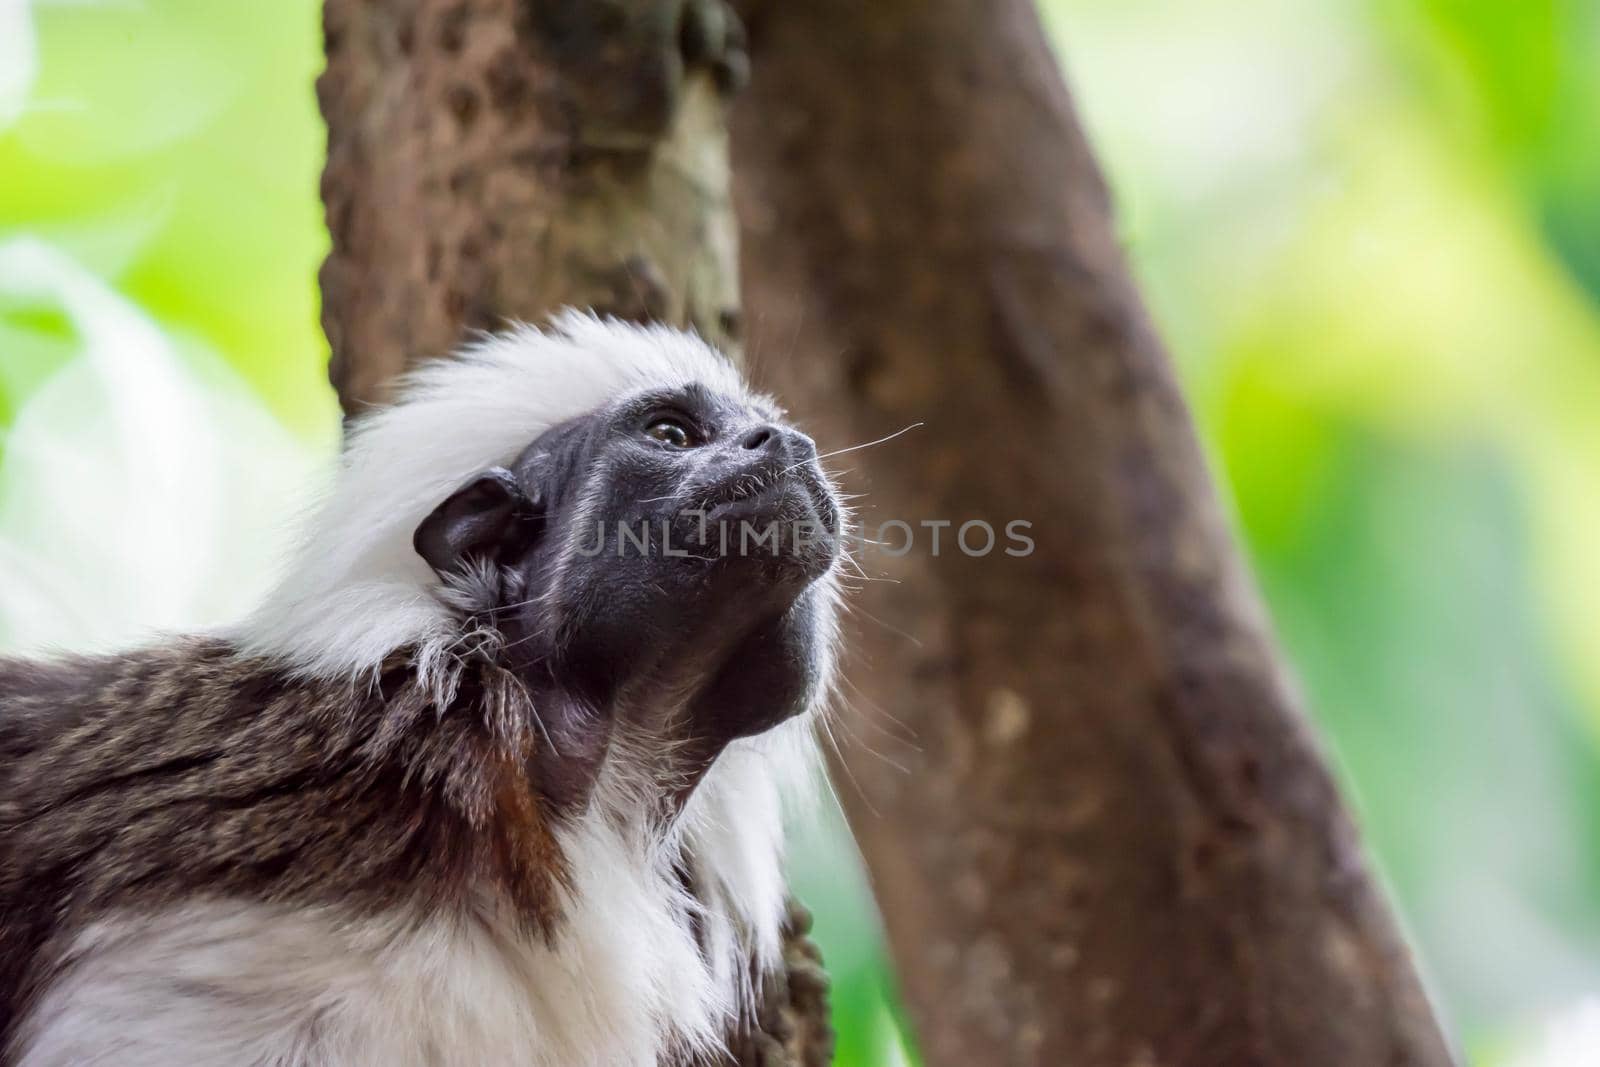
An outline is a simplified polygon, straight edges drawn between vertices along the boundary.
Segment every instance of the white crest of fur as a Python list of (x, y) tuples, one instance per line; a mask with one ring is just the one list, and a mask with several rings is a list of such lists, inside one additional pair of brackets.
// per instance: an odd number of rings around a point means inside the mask
[(372, 671), (396, 648), (416, 645), (426, 657), (454, 638), (455, 614), (437, 598), (438, 580), (411, 547), (414, 530), (440, 501), (486, 467), (511, 463), (542, 432), (632, 393), (651, 388), (671, 389), (694, 381), (735, 397), (749, 393), (740, 375), (722, 355), (693, 335), (660, 326), (637, 326), (568, 310), (547, 331), (523, 326), (472, 345), (451, 358), (427, 363), (406, 378), (395, 405), (375, 410), (357, 420), (332, 492), (303, 539), (300, 554), (281, 583), (235, 637), (246, 651), (277, 659), (310, 676), (339, 679)]
[[(753, 1008), (750, 961), (763, 973), (782, 960), (784, 801), (810, 784), (818, 770), (811, 714), (759, 736), (735, 742), (717, 759), (664, 839), (633, 806), (638, 792), (618, 759), (607, 761), (588, 811), (557, 831), (573, 876), (559, 927), (551, 943), (520, 934), (491, 894), (469, 914), (356, 917), (223, 900), (196, 902), (161, 914), (115, 914), (85, 932), (70, 951), (71, 965), (23, 1025), (22, 1066), (266, 1063), (350, 1067), (462, 1064), (534, 1067), (652, 1067), (679, 1051), (715, 1049), (735, 1018)], [(542, 432), (630, 394), (697, 383), (731, 396), (752, 397), (727, 359), (692, 335), (567, 312), (545, 331), (522, 326), (411, 374), (396, 404), (359, 420), (330, 496), (304, 535), (302, 552), (269, 600), (230, 637), (242, 648), (307, 676), (364, 683), (396, 649), (415, 648), (418, 669), (448, 688), (466, 602), (493, 585), (492, 575), (471, 577), (447, 589), (412, 549), (412, 532), (441, 500), (487, 466), (509, 464)], [(695, 897), (686, 891), (675, 863), (683, 853), (694, 858)], [(831, 605), (838, 592), (831, 574), (822, 587)], [(684, 915), (698, 916), (704, 951)]]

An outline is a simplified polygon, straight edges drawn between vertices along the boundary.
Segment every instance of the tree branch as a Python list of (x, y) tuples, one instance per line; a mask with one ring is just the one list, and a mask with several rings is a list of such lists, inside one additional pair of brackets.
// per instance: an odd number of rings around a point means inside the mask
[[(865, 520), (951, 520), (937, 557), (923, 528), (918, 552), (873, 558), (873, 570), (899, 580), (863, 589), (853, 712), (865, 718), (842, 759), (859, 790), (841, 789), (873, 876), (901, 981), (929, 1064), (1446, 1065), (1452, 1057), (1296, 700), (1222, 516), (1171, 368), (1128, 274), (1111, 222), (1107, 195), (1029, 0), (747, 0), (754, 75), (737, 113), (734, 138), (754, 347), (789, 397), (836, 442), (866, 441), (920, 420), (926, 429), (850, 458), (871, 488)], [(1031, 555), (970, 558), (953, 543), (959, 524), (1030, 521)]]
[(322, 189), (333, 246), (322, 270), (323, 321), (333, 349), (331, 376), (348, 410), (382, 398), (396, 373), (459, 342), (470, 330), (500, 328), (508, 317), (535, 319), (564, 304), (686, 325), (737, 353), (736, 227), (730, 203), (724, 104), (746, 69), (740, 33), (718, 0), (328, 0), (324, 9), (328, 66), (317, 87), (330, 138)]

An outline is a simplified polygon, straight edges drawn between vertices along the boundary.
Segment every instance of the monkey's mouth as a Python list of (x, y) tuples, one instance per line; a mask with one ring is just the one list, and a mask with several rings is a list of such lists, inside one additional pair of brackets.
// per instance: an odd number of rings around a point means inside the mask
[[(822, 475), (809, 464), (740, 473), (694, 493), (691, 505), (680, 512), (697, 523), (702, 544), (719, 555), (768, 554), (770, 545), (772, 554), (833, 559), (841, 534), (841, 514), (833, 492)], [(754, 543), (760, 550), (753, 552), (741, 547)]]
[(812, 520), (831, 532), (837, 533), (838, 509), (830, 489), (819, 475), (802, 465), (778, 471), (745, 473), (725, 480), (698, 495), (695, 510), (713, 520), (726, 516), (744, 518), (764, 516), (777, 520)]

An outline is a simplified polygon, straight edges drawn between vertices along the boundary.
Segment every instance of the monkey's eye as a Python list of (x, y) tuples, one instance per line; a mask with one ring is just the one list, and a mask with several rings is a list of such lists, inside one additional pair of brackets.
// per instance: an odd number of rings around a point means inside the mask
[(703, 442), (695, 431), (676, 418), (662, 417), (653, 421), (645, 430), (646, 435), (673, 448), (684, 449), (696, 447)]

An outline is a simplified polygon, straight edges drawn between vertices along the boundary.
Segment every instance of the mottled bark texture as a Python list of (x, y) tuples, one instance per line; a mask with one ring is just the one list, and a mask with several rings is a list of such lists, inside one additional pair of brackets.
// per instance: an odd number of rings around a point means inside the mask
[[(738, 356), (740, 319), (726, 124), (727, 99), (748, 79), (742, 27), (721, 0), (325, 0), (327, 68), (317, 87), (330, 135), (322, 191), (333, 245), (322, 271), (323, 323), (332, 346), (331, 376), (347, 413), (385, 399), (395, 376), (418, 361), (448, 351), (477, 330), (497, 328), (512, 319), (536, 321), (564, 304), (689, 326)], [(825, 975), (808, 938), (810, 919), (797, 907), (788, 925), (787, 970), (767, 992), (758, 1032), (740, 1038), (738, 1067), (820, 1067), (831, 1059)]]
[(1132, 283), (1111, 222), (1107, 195), (1030, 0), (745, 0), (753, 79), (735, 108), (734, 147), (752, 361), (833, 447), (872, 439), (920, 420), (923, 429), (840, 460), (870, 494), (865, 519), (1031, 521), (1036, 552), (968, 558), (947, 528), (935, 558), (927, 528), (904, 558), (868, 554), (868, 571), (897, 580), (864, 589), (853, 673), (855, 726), (838, 783), (873, 876), (906, 1000), (931, 1067), (981, 1064), (1343, 1067), (1447, 1064), (1453, 1059), (1292, 690), (1220, 510), (1170, 365)]
[(725, 99), (747, 78), (741, 28), (717, 0), (330, 0), (324, 5), (328, 68), (317, 85), (330, 136), (322, 189), (333, 248), (322, 270), (323, 322), (334, 352), (331, 373), (347, 411), (383, 398), (397, 372), (457, 344), (470, 330), (498, 328), (509, 318), (536, 319), (565, 304), (693, 326), (713, 341), (736, 348), (739, 321), (735, 225), (729, 200)]

